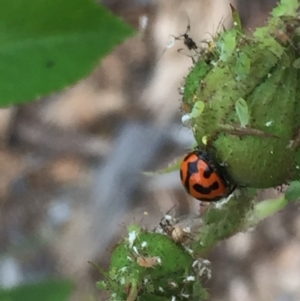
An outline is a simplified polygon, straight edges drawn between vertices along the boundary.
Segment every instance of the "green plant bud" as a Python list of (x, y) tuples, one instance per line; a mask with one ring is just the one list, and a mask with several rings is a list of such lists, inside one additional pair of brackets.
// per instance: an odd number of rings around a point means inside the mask
[[(295, 96), (297, 80), (295, 69), (283, 68), (278, 66), (266, 81), (257, 87), (254, 91), (247, 99), (250, 117), (250, 123), (248, 129), (250, 133), (252, 128), (262, 131), (262, 136), (248, 135), (244, 135), (219, 134), (214, 142), (218, 157), (223, 159), (228, 165), (228, 170), (233, 179), (241, 185), (245, 185), (257, 188), (262, 188), (276, 186), (286, 182), (291, 176), (291, 170), (293, 166), (295, 158), (295, 149), (291, 147), (291, 141), (296, 133), (294, 128), (295, 124), (294, 114), (296, 101)], [(231, 121), (237, 121), (231, 113), (226, 120), (227, 125)]]
[[(295, 161), (293, 165), (293, 170), (291, 179), (294, 180), (300, 180), (300, 146), (299, 148), (300, 142), (300, 84), (297, 84), (296, 96), (295, 117), (295, 131), (296, 133), (294, 137), (293, 142), (296, 153), (295, 157)], [(299, 67), (297, 71), (297, 75), (298, 83), (300, 80), (300, 72)], [(300, 38), (300, 33), (299, 36)]]
[[(246, 37), (234, 28), (216, 37), (214, 53), (220, 53), (220, 60), (203, 76), (203, 64), (201, 57), (186, 79), (183, 99), (185, 106), (191, 110), (196, 101), (203, 101), (205, 105), (204, 109), (200, 116), (193, 119), (193, 129), (196, 140), (199, 145), (214, 153), (220, 163), (226, 163), (229, 175), (238, 185), (259, 188), (266, 188), (280, 185), (294, 179), (299, 178), (300, 155), (296, 156), (298, 149), (297, 143), (293, 143), (299, 131), (300, 123), (300, 98), (296, 97), (300, 78), (297, 74), (296, 56), (297, 52), (293, 43), (298, 37), (299, 18), (295, 15), (282, 15), (271, 18), (266, 26), (256, 30), (252, 37)], [(206, 137), (207, 145), (202, 145), (203, 137)], [(236, 44), (233, 50), (234, 38), (236, 36)], [(286, 11), (281, 8), (280, 13)], [(299, 157), (298, 164), (295, 157)]]
[[(168, 236), (156, 233), (140, 233), (136, 238), (131, 246), (127, 239), (120, 243), (115, 249), (112, 255), (109, 275), (108, 286), (112, 291), (125, 300), (132, 291), (134, 286), (136, 295), (141, 300), (164, 300), (173, 296), (177, 296), (176, 300), (181, 300), (180, 294), (189, 295), (193, 294), (193, 283), (197, 281), (197, 276), (193, 270), (192, 266), (193, 260), (192, 256), (180, 245), (171, 240)], [(188, 280), (192, 276), (193, 281)], [(159, 299), (154, 299), (155, 295)]]

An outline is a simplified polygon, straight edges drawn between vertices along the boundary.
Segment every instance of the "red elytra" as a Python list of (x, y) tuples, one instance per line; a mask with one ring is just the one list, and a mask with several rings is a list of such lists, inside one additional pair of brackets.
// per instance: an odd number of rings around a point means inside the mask
[(198, 150), (196, 150), (186, 155), (181, 164), (180, 173), (181, 181), (187, 192), (193, 197), (201, 201), (205, 201), (210, 202), (217, 201), (227, 196), (233, 192), (236, 186), (231, 184), (228, 180), (225, 179), (222, 168), (211, 159), (207, 152)]

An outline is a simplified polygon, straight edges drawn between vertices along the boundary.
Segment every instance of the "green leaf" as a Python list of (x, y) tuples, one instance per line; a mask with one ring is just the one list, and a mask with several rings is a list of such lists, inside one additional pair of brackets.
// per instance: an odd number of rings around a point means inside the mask
[(210, 296), (208, 292), (205, 288), (203, 288), (200, 281), (198, 280), (199, 281), (195, 281), (193, 285), (193, 295), (191, 299), (192, 300), (205, 300), (209, 299)]
[(300, 69), (300, 58), (297, 58), (293, 63), (293, 67), (296, 69)]
[(144, 175), (151, 176), (156, 175), (169, 173), (180, 169), (181, 163), (183, 159), (183, 157), (182, 157), (175, 159), (175, 161), (171, 163), (166, 167), (157, 171), (153, 171), (143, 172)]
[(97, 281), (96, 284), (96, 288), (100, 290), (104, 290), (107, 289), (107, 283), (106, 282), (102, 280), (103, 281)]
[(240, 98), (236, 101), (235, 105), (235, 109), (239, 120), (241, 125), (243, 128), (247, 126), (249, 122), (250, 117), (249, 116), (248, 106), (246, 102), (243, 98)]
[(284, 15), (295, 16), (297, 12), (297, 9), (299, 6), (298, 0), (281, 0), (279, 5), (275, 8), (273, 10), (271, 14), (275, 17), (280, 17)]
[(231, 3), (230, 5), (231, 11), (232, 13), (232, 17), (235, 28), (239, 33), (244, 33), (242, 26), (240, 17), (237, 11), (233, 5)]
[(0, 289), (0, 301), (39, 301), (43, 300), (44, 301), (68, 301), (73, 288), (73, 286), (70, 281), (62, 280), (57, 280), (55, 281), (46, 281), (38, 283), (22, 285), (9, 289)]
[(256, 204), (253, 211), (251, 218), (249, 220), (248, 227), (253, 226), (259, 222), (260, 221), (270, 216), (283, 209), (288, 204), (288, 200), (284, 197), (280, 197), (276, 199), (270, 199), (262, 201)]
[(0, 14), (0, 106), (5, 106), (25, 102), (64, 88), (74, 83), (90, 73), (103, 56), (107, 55), (115, 46), (134, 32), (132, 28), (111, 14), (108, 10), (91, 0), (54, 0), (48, 1), (32, 0), (28, 1), (22, 0), (2, 0)]
[(285, 50), (284, 49), (270, 34), (270, 29), (267, 27), (260, 27), (262, 28), (257, 28), (255, 32), (253, 33), (253, 37), (257, 40), (258, 44), (257, 44), (260, 49), (262, 50), (266, 49), (274, 54), (279, 58), (281, 58)]
[(295, 201), (300, 199), (300, 182), (298, 181), (295, 181), (291, 182), (289, 187), (285, 193), (285, 198), (289, 201)]

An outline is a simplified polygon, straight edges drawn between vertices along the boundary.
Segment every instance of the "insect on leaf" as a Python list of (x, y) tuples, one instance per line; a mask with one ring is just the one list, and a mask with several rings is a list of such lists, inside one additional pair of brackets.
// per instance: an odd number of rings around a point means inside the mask
[(251, 61), (248, 55), (244, 52), (240, 52), (238, 56), (238, 58), (237, 63), (235, 67), (235, 71), (237, 75), (237, 80), (240, 81), (245, 79), (248, 75), (250, 71)]
[(199, 117), (202, 113), (205, 107), (205, 103), (202, 101), (197, 101), (194, 105), (192, 110), (190, 114), (189, 114), (191, 118), (195, 118)]
[(228, 58), (233, 52), (235, 50), (236, 44), (236, 31), (232, 30), (230, 30), (223, 33), (221, 39), (220, 37), (220, 42), (218, 42), (218, 46), (220, 47), (221, 56), (220, 54), (220, 60), (226, 62)]
[(235, 105), (235, 109), (239, 120), (241, 125), (241, 127), (245, 127), (248, 125), (249, 121), (249, 113), (248, 106), (246, 102), (243, 98), (239, 98), (236, 102)]

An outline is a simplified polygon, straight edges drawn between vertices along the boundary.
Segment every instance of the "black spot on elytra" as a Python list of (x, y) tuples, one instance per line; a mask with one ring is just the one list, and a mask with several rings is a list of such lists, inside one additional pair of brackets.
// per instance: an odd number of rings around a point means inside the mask
[(188, 170), (189, 176), (190, 176), (195, 173), (198, 173), (199, 172), (197, 164), (198, 160), (196, 160), (196, 161), (188, 163)]
[(215, 190), (219, 189), (219, 184), (218, 182), (214, 182), (213, 184), (207, 187), (201, 186), (203, 185), (195, 184), (193, 185), (193, 189), (199, 193), (202, 194), (207, 195), (205, 194), (209, 195), (213, 190)]
[(208, 179), (209, 177), (210, 179), (212, 172), (213, 174), (213, 170), (209, 167), (207, 167), (203, 174), (204, 178)]
[[(198, 168), (198, 160), (196, 159), (195, 161), (188, 163), (188, 173), (187, 177), (185, 181), (185, 185), (184, 185), (187, 191), (189, 192), (191, 188), (189, 185), (190, 183), (190, 178), (193, 174), (198, 173), (200, 172)], [(208, 187), (205, 187), (200, 184), (197, 184), (193, 185), (193, 188), (198, 192), (202, 194), (210, 194), (211, 191), (219, 188), (219, 186), (218, 182), (214, 182), (213, 184)], [(203, 176), (205, 179), (209, 179), (214, 171), (208, 166), (205, 171), (204, 170)]]
[[(187, 176), (185, 180), (184, 186), (188, 193), (190, 192), (190, 178), (193, 174), (198, 172), (197, 162), (198, 160), (196, 159), (195, 161), (188, 163), (187, 174)], [(189, 157), (188, 155), (186, 159), (189, 159), (190, 155)], [(182, 176), (183, 178), (183, 175)]]

